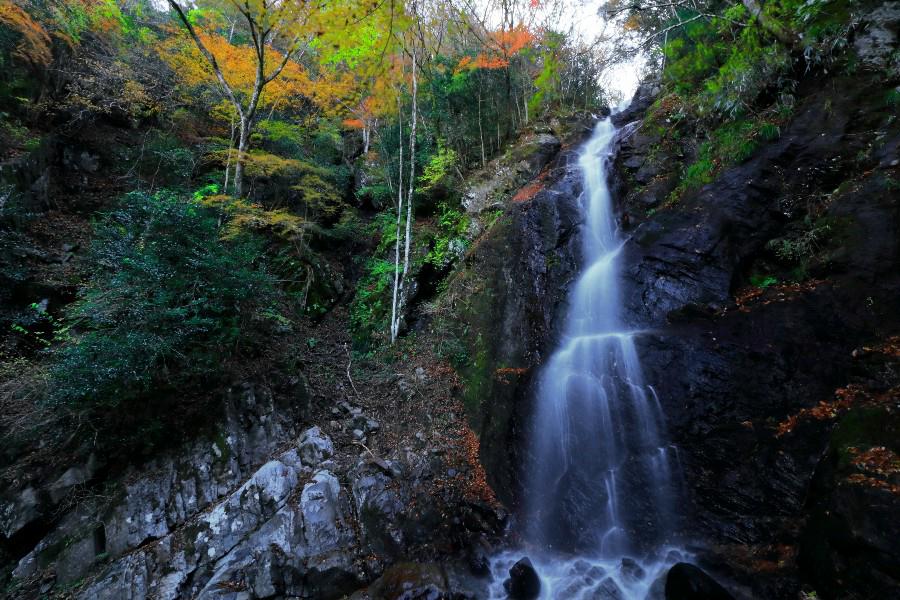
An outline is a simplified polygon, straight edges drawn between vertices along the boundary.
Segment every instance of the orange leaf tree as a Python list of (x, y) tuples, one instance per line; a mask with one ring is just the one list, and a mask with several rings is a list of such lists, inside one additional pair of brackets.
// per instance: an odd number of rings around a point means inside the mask
[[(315, 48), (317, 40), (338, 34), (341, 29), (350, 30), (379, 10), (384, 3), (368, 0), (338, 0), (331, 2), (310, 2), (306, 0), (212, 0), (204, 4), (215, 11), (237, 15), (234, 26), (240, 23), (241, 38), (246, 40), (245, 44), (230, 41), (223, 36), (205, 32), (196, 25), (196, 19), (176, 0), (167, 0), (202, 58), (200, 65), (185, 70), (189, 77), (197, 75), (213, 78), (233, 108), (238, 121), (237, 155), (234, 174), (234, 195), (243, 196), (244, 165), (254, 124), (266, 91), (269, 103), (297, 96), (302, 88), (309, 88), (309, 81), (299, 63), (304, 55)], [(306, 95), (314, 95), (312, 89)]]

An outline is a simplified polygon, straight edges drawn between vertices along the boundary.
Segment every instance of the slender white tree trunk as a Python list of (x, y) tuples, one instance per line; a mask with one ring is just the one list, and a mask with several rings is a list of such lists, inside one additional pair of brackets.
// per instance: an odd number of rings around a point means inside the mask
[(250, 130), (251, 125), (246, 117), (241, 119), (238, 149), (236, 160), (234, 182), (235, 196), (239, 198), (243, 196), (243, 181), (245, 154), (249, 145)]
[[(416, 129), (417, 121), (417, 74), (416, 49), (414, 46), (412, 56), (412, 112), (411, 116), (409, 184), (407, 190), (407, 203), (405, 241), (404, 266), (401, 287), (405, 284), (405, 280), (409, 270), (409, 259), (411, 243), (411, 226), (413, 202), (413, 197), (415, 186)], [(401, 306), (403, 301), (403, 296), (401, 292)]]
[(402, 125), (402, 101), (399, 96), (398, 99), (399, 154), (398, 197), (396, 226), (395, 233), (395, 251), (393, 292), (390, 328), (391, 344), (395, 342), (399, 332), (399, 325), (400, 319), (398, 313), (399, 290), (400, 288), (400, 255), (401, 227), (404, 197), (403, 196), (403, 148)]
[[(399, 269), (399, 251), (401, 220), (403, 207), (402, 166), (400, 179), (401, 183), (399, 195), (397, 230), (397, 239), (395, 245), (395, 281), (391, 330), (391, 342), (394, 343), (399, 333), (399, 328), (406, 296), (406, 282), (409, 274), (412, 231), (413, 198), (415, 187), (415, 167), (416, 145), (417, 111), (417, 53), (414, 45), (412, 53), (412, 93), (409, 171), (408, 184), (406, 190), (406, 213), (404, 239), (404, 255), (402, 273)], [(401, 158), (402, 156), (402, 134), (401, 136)]]

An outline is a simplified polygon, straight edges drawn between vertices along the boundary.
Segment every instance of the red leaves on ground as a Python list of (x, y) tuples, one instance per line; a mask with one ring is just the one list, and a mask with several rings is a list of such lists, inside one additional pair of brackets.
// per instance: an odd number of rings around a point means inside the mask
[(538, 179), (521, 188), (513, 197), (511, 201), (518, 203), (529, 201), (539, 192), (543, 189), (543, 183)]
[(835, 418), (844, 412), (852, 408), (874, 406), (882, 406), (897, 402), (900, 398), (900, 386), (879, 394), (873, 393), (858, 385), (850, 385), (844, 388), (840, 388), (835, 391), (835, 400), (821, 401), (814, 407), (801, 410), (778, 425), (775, 437), (781, 437), (794, 429), (801, 419), (826, 420)]
[(792, 300), (803, 293), (811, 291), (827, 280), (811, 279), (801, 283), (776, 285), (766, 288), (750, 287), (739, 290), (734, 299), (739, 311), (744, 312), (749, 312), (751, 306), (763, 306)]
[(459, 432), (461, 440), (461, 444), (466, 462), (469, 466), (470, 470), (465, 482), (464, 497), (493, 505), (497, 503), (495, 493), (487, 481), (486, 473), (480, 461), (480, 443), (476, 435), (468, 426), (464, 425)]
[(548, 173), (546, 170), (542, 172), (533, 180), (520, 189), (512, 198), (512, 202), (519, 203), (528, 201), (534, 198), (540, 191), (544, 189), (544, 181), (546, 178)]
[(508, 385), (512, 383), (521, 376), (528, 372), (528, 368), (499, 368), (495, 370), (495, 376), (497, 380), (506, 385)]
[(854, 447), (848, 448), (851, 456), (851, 464), (861, 472), (850, 474), (846, 479), (848, 483), (886, 490), (896, 495), (900, 495), (900, 486), (896, 482), (900, 472), (900, 457), (892, 451), (882, 446), (877, 446), (864, 451)]
[(882, 476), (890, 476), (900, 474), (900, 458), (897, 454), (883, 446), (876, 446), (863, 451), (855, 447), (850, 447), (849, 451), (851, 455), (851, 463), (866, 472)]
[(865, 346), (854, 352), (854, 357), (869, 354), (878, 354), (893, 358), (900, 358), (900, 336), (891, 336), (882, 342), (874, 346)]

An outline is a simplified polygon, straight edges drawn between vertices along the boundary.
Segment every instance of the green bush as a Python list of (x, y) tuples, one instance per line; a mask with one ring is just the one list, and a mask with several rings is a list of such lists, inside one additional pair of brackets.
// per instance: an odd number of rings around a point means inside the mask
[(757, 146), (757, 139), (761, 137), (768, 140), (779, 136), (779, 128), (771, 123), (743, 120), (725, 123), (711, 132), (708, 137), (699, 147), (696, 160), (685, 168), (680, 182), (670, 197), (670, 201), (675, 201), (687, 190), (698, 188), (712, 181), (719, 170), (728, 166), (740, 163), (751, 157)]
[(470, 222), (469, 217), (459, 210), (450, 207), (445, 203), (440, 203), (439, 208), (439, 213), (437, 221), (438, 229), (434, 234), (430, 250), (423, 261), (439, 268), (445, 268), (454, 260), (462, 256), (469, 244), (466, 236)]
[(387, 332), (392, 302), (391, 292), (395, 273), (394, 257), (392, 249), (396, 240), (396, 215), (391, 211), (386, 211), (379, 214), (370, 226), (369, 236), (379, 236), (379, 243), (364, 265), (364, 273), (357, 285), (356, 293), (350, 307), (350, 323), (355, 343), (365, 346), (380, 332)]
[(153, 195), (137, 192), (126, 195), (117, 209), (107, 215), (97, 227), (91, 258), (95, 266), (91, 278), (84, 286), (79, 300), (68, 309), (60, 336), (63, 343), (53, 352), (51, 374), (54, 381), (53, 401), (78, 406), (114, 406), (139, 398), (152, 389), (198, 383), (222, 376), (221, 364), (240, 355), (252, 354), (264, 345), (268, 326), (284, 321), (278, 310), (281, 294), (263, 259), (261, 241), (249, 234), (221, 240), (219, 215), (189, 199), (164, 190)]
[(766, 246), (776, 255), (778, 259), (788, 264), (802, 264), (823, 248), (828, 242), (833, 233), (831, 225), (827, 222), (817, 223), (812, 223), (807, 220), (805, 229), (790, 236), (771, 240)]

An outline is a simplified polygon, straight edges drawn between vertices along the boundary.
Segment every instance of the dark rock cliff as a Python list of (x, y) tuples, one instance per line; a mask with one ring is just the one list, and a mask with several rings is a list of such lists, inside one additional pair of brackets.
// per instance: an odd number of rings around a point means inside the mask
[(465, 349), (458, 368), (465, 382), (464, 401), (472, 427), (479, 434), (482, 460), (493, 488), (507, 505), (514, 508), (519, 503), (519, 469), (521, 465), (534, 377), (553, 341), (558, 318), (564, 314), (568, 288), (577, 275), (580, 259), (579, 228), (582, 216), (579, 204), (582, 182), (576, 158), (581, 141), (591, 132), (591, 118), (580, 118), (568, 123), (563, 148), (554, 154), (532, 148), (525, 162), (539, 167), (528, 172), (535, 178), (519, 189), (507, 189), (488, 206), (497, 212), (480, 217), (488, 223), (485, 231), (477, 239), (453, 279), (444, 300), (453, 316), (450, 328)]
[[(671, 437), (679, 449), (685, 480), (685, 539), (702, 545), (701, 554), (761, 598), (792, 598), (801, 579), (825, 597), (868, 597), (900, 591), (900, 549), (890, 514), (900, 510), (900, 500), (887, 478), (874, 486), (850, 478), (847, 453), (883, 445), (896, 453), (897, 439), (883, 433), (893, 429), (898, 401), (887, 360), (866, 365), (857, 349), (878, 344), (900, 332), (900, 245), (900, 205), (896, 185), (900, 131), (882, 100), (880, 82), (863, 79), (838, 79), (801, 88), (795, 115), (777, 140), (763, 145), (748, 161), (720, 172), (714, 182), (659, 210), (659, 185), (672, 170), (649, 153), (656, 139), (636, 122), (621, 143), (616, 176), (626, 222), (634, 224), (626, 250), (626, 308), (633, 323), (651, 330), (639, 342), (647, 378), (657, 389), (668, 416)], [(795, 283), (751, 285), (749, 274), (770, 260), (773, 246), (813, 220), (829, 223), (829, 237), (810, 251), (804, 277)], [(856, 426), (852, 441), (836, 441), (836, 434), (866, 409), (882, 413), (883, 426), (862, 434)], [(879, 408), (858, 407), (840, 395), (847, 385), (859, 385), (859, 405), (873, 404), (866, 397), (887, 394)], [(838, 403), (820, 415), (809, 410), (831, 400)]]
[[(897, 410), (900, 406), (897, 337), (900, 332), (900, 196), (898, 192), (900, 129), (884, 97), (884, 82), (867, 75), (802, 81), (794, 113), (775, 140), (762, 143), (748, 160), (720, 171), (713, 182), (667, 203), (687, 156), (656, 151), (658, 137), (641, 121), (654, 100), (654, 89), (642, 88), (629, 109), (615, 117), (622, 133), (612, 183), (621, 206), (621, 225), (631, 235), (625, 249), (625, 309), (630, 325), (648, 330), (638, 343), (647, 378), (661, 397), (684, 475), (682, 541), (741, 598), (796, 598), (802, 588), (827, 598), (892, 597), (900, 591), (900, 551), (894, 515), (900, 514)], [(536, 371), (554, 345), (554, 331), (565, 306), (567, 288), (577, 274), (580, 174), (570, 166), (577, 149), (564, 149), (543, 177), (507, 202), (496, 224), (477, 241), (449, 290), (468, 357), (463, 367), (467, 408), (481, 439), (481, 457), (499, 496), (516, 507)], [(809, 241), (799, 259), (779, 249)]]

